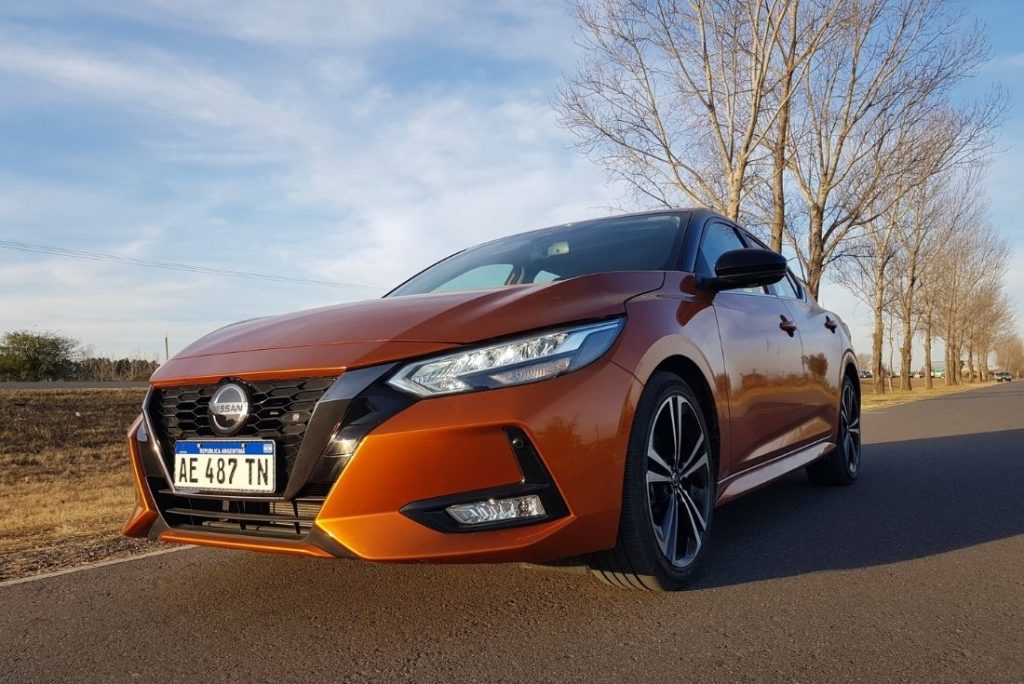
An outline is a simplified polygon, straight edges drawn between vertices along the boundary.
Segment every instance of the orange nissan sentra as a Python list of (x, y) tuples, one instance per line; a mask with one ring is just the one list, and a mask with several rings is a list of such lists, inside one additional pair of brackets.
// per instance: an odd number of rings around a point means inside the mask
[(352, 557), (375, 561), (495, 562), (584, 558), (599, 577), (618, 586), (660, 590), (680, 588), (692, 576), (707, 548), (715, 507), (802, 466), (815, 483), (846, 485), (857, 479), (861, 451), (858, 371), (848, 330), (836, 315), (819, 307), (779, 256), (738, 226), (704, 209), (626, 215), (559, 226), (497, 240), (453, 255), (413, 277), (383, 298), (246, 321), (219, 329), (191, 345), (156, 371), (141, 415), (128, 432), (138, 502), (124, 533), (167, 541), (325, 557)]

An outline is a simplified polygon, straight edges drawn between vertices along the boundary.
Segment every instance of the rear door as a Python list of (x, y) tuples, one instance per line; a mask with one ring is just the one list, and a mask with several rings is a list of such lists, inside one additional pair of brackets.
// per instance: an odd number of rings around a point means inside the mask
[[(792, 450), (803, 437), (799, 429), (806, 415), (802, 394), (804, 376), (800, 336), (785, 302), (761, 288), (715, 292), (712, 302), (717, 317), (729, 388), (730, 423), (733, 451), (729, 474), (756, 465)], [(713, 277), (715, 262), (724, 252), (745, 247), (736, 228), (719, 219), (710, 219), (704, 226), (695, 266), (698, 276)]]

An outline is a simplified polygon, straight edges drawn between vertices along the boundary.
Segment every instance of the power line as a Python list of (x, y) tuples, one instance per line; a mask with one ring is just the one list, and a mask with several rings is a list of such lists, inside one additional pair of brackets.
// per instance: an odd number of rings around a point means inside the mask
[(26, 252), (51, 255), (92, 261), (114, 263), (175, 271), (207, 274), (224, 277), (234, 277), (304, 285), (352, 288), (371, 290), (382, 290), (386, 288), (371, 285), (348, 283), (323, 279), (296, 278), (265, 273), (242, 271), (189, 264), (162, 261), (79, 250), (8, 240), (0, 240), (0, 248)]

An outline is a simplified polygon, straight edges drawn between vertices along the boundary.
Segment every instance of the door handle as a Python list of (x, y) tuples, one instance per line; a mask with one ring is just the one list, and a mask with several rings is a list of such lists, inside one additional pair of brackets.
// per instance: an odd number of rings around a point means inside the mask
[(826, 315), (824, 326), (833, 333), (835, 333), (838, 327), (838, 323), (830, 317)]
[(797, 330), (797, 326), (795, 322), (789, 319), (784, 315), (780, 315), (781, 321), (779, 325), (780, 329), (786, 332), (790, 337), (794, 336)]

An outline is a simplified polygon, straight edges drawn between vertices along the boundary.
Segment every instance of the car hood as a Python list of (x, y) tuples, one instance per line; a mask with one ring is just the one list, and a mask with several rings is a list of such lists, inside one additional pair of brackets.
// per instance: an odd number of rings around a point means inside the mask
[[(344, 304), (240, 322), (212, 332), (184, 349), (154, 374), (154, 384), (165, 384), (174, 378), (237, 374), (287, 371), (284, 365), (293, 365), (301, 358), (301, 368), (337, 370), (386, 362), (525, 331), (624, 313), (627, 299), (662, 287), (664, 272), (616, 272), (577, 277), (565, 281), (479, 290), (393, 297)], [(247, 356), (243, 363), (228, 356)]]

